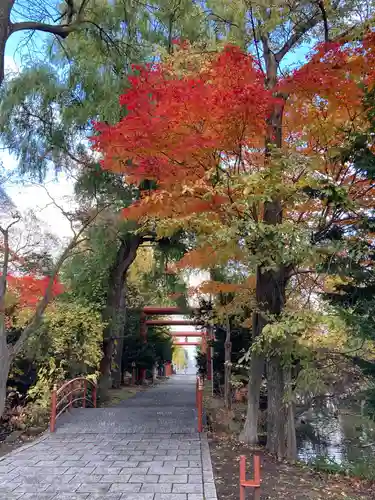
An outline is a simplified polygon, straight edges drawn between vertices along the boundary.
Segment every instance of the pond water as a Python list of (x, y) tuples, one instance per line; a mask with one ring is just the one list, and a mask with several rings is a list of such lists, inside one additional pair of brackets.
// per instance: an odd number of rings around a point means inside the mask
[(298, 453), (300, 460), (309, 461), (321, 457), (326, 457), (339, 464), (361, 460), (375, 461), (375, 422), (362, 414), (360, 404), (337, 404), (331, 401), (327, 401), (303, 415), (297, 432), (298, 440)]

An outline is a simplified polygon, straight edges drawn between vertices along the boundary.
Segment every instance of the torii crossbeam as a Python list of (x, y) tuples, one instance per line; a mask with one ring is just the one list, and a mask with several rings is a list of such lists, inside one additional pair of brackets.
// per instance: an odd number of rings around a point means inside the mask
[[(198, 308), (161, 307), (155, 306), (145, 306), (141, 312), (140, 325), (140, 334), (144, 343), (147, 343), (147, 330), (148, 326), (185, 326), (189, 325), (194, 326), (204, 326), (203, 322), (193, 318), (189, 319), (174, 320), (160, 319), (146, 319), (147, 316), (167, 315), (178, 315), (187, 316), (199, 310)], [(204, 344), (207, 346), (206, 339), (208, 337), (207, 332), (183, 332), (182, 334), (179, 332), (171, 332), (171, 337), (201, 337)], [(211, 381), (211, 371), (212, 367), (211, 356), (211, 351), (210, 347), (207, 351), (207, 378)], [(172, 375), (172, 359), (166, 363), (165, 369), (166, 375)], [(186, 346), (191, 345), (201, 345), (201, 342), (179, 342), (174, 345)], [(141, 368), (141, 381), (145, 381), (146, 370)]]

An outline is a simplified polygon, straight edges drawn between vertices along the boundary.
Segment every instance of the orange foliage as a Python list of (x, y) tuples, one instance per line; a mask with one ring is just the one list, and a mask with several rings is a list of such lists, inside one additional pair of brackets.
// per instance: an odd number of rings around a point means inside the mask
[[(30, 307), (34, 306), (41, 300), (47, 289), (50, 278), (47, 276), (39, 278), (29, 275), (16, 277), (8, 274), (7, 278), (8, 288), (11, 293), (16, 295), (17, 299), (18, 308)], [(63, 293), (64, 289), (61, 283), (56, 278), (53, 283), (51, 294), (53, 298), (62, 293)]]
[[(284, 110), (283, 133), (283, 154), (299, 154), (306, 159), (298, 168), (281, 172), (276, 182), (283, 186), (279, 195), (283, 204), (284, 218), (303, 224), (311, 230), (321, 225), (323, 216), (328, 224), (338, 223), (348, 225), (355, 223), (358, 215), (374, 206), (374, 183), (353, 172), (350, 165), (342, 163), (336, 149), (342, 146), (348, 130), (360, 130), (367, 126), (362, 103), (364, 84), (372, 88), (375, 75), (375, 33), (369, 33), (364, 39), (353, 44), (332, 43), (319, 45), (307, 63), (286, 77), (280, 79), (273, 93), (265, 88), (264, 77), (251, 57), (232, 45), (205, 62), (196, 73), (178, 74), (171, 62), (134, 68), (135, 74), (130, 79), (131, 88), (120, 97), (120, 104), (126, 108), (127, 115), (115, 125), (97, 124), (98, 136), (92, 138), (94, 148), (103, 154), (102, 168), (124, 174), (127, 182), (139, 184), (146, 180), (155, 180), (156, 189), (141, 191), (141, 198), (124, 212), (125, 217), (139, 219), (146, 217), (188, 220), (192, 214), (202, 214), (229, 227), (235, 218), (248, 217), (257, 222), (261, 220), (268, 187), (274, 180), (266, 178), (265, 173), (271, 163), (265, 164), (264, 157), (267, 121), (273, 108), (278, 105)], [(344, 188), (356, 206), (355, 213), (350, 210), (333, 213), (325, 199), (307, 197), (301, 188), (316, 184), (321, 180)], [(212, 264), (220, 250), (207, 244), (184, 257), (181, 265)], [(246, 188), (245, 177), (259, 173), (259, 181)], [(299, 188), (294, 188), (295, 184), (304, 180)]]

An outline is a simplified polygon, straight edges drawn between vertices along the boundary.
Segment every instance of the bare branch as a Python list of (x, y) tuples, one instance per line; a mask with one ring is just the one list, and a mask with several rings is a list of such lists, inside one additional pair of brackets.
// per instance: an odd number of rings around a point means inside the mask
[(30, 334), (40, 325), (44, 312), (51, 300), (52, 296), (52, 291), (54, 282), (65, 260), (69, 257), (70, 253), (80, 242), (80, 237), (91, 223), (93, 222), (103, 209), (96, 212), (81, 228), (79, 232), (77, 232), (58, 260), (49, 279), (48, 285), (43, 297), (39, 302), (32, 318), (22, 332), (19, 338), (14, 346), (10, 347), (9, 351), (12, 359), (19, 353)]

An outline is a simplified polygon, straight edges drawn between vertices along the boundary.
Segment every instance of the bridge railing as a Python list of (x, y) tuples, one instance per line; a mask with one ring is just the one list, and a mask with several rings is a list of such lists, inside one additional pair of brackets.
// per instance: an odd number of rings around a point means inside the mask
[(51, 432), (55, 432), (57, 418), (67, 410), (69, 410), (80, 403), (80, 407), (90, 406), (96, 409), (97, 403), (97, 385), (95, 381), (82, 377), (78, 377), (64, 383), (59, 389), (56, 384), (54, 385), (51, 397), (51, 406), (50, 429)]
[(197, 411), (198, 431), (199, 433), (203, 432), (203, 395), (204, 385), (203, 378), (201, 377), (197, 377), (196, 384), (196, 405)]

